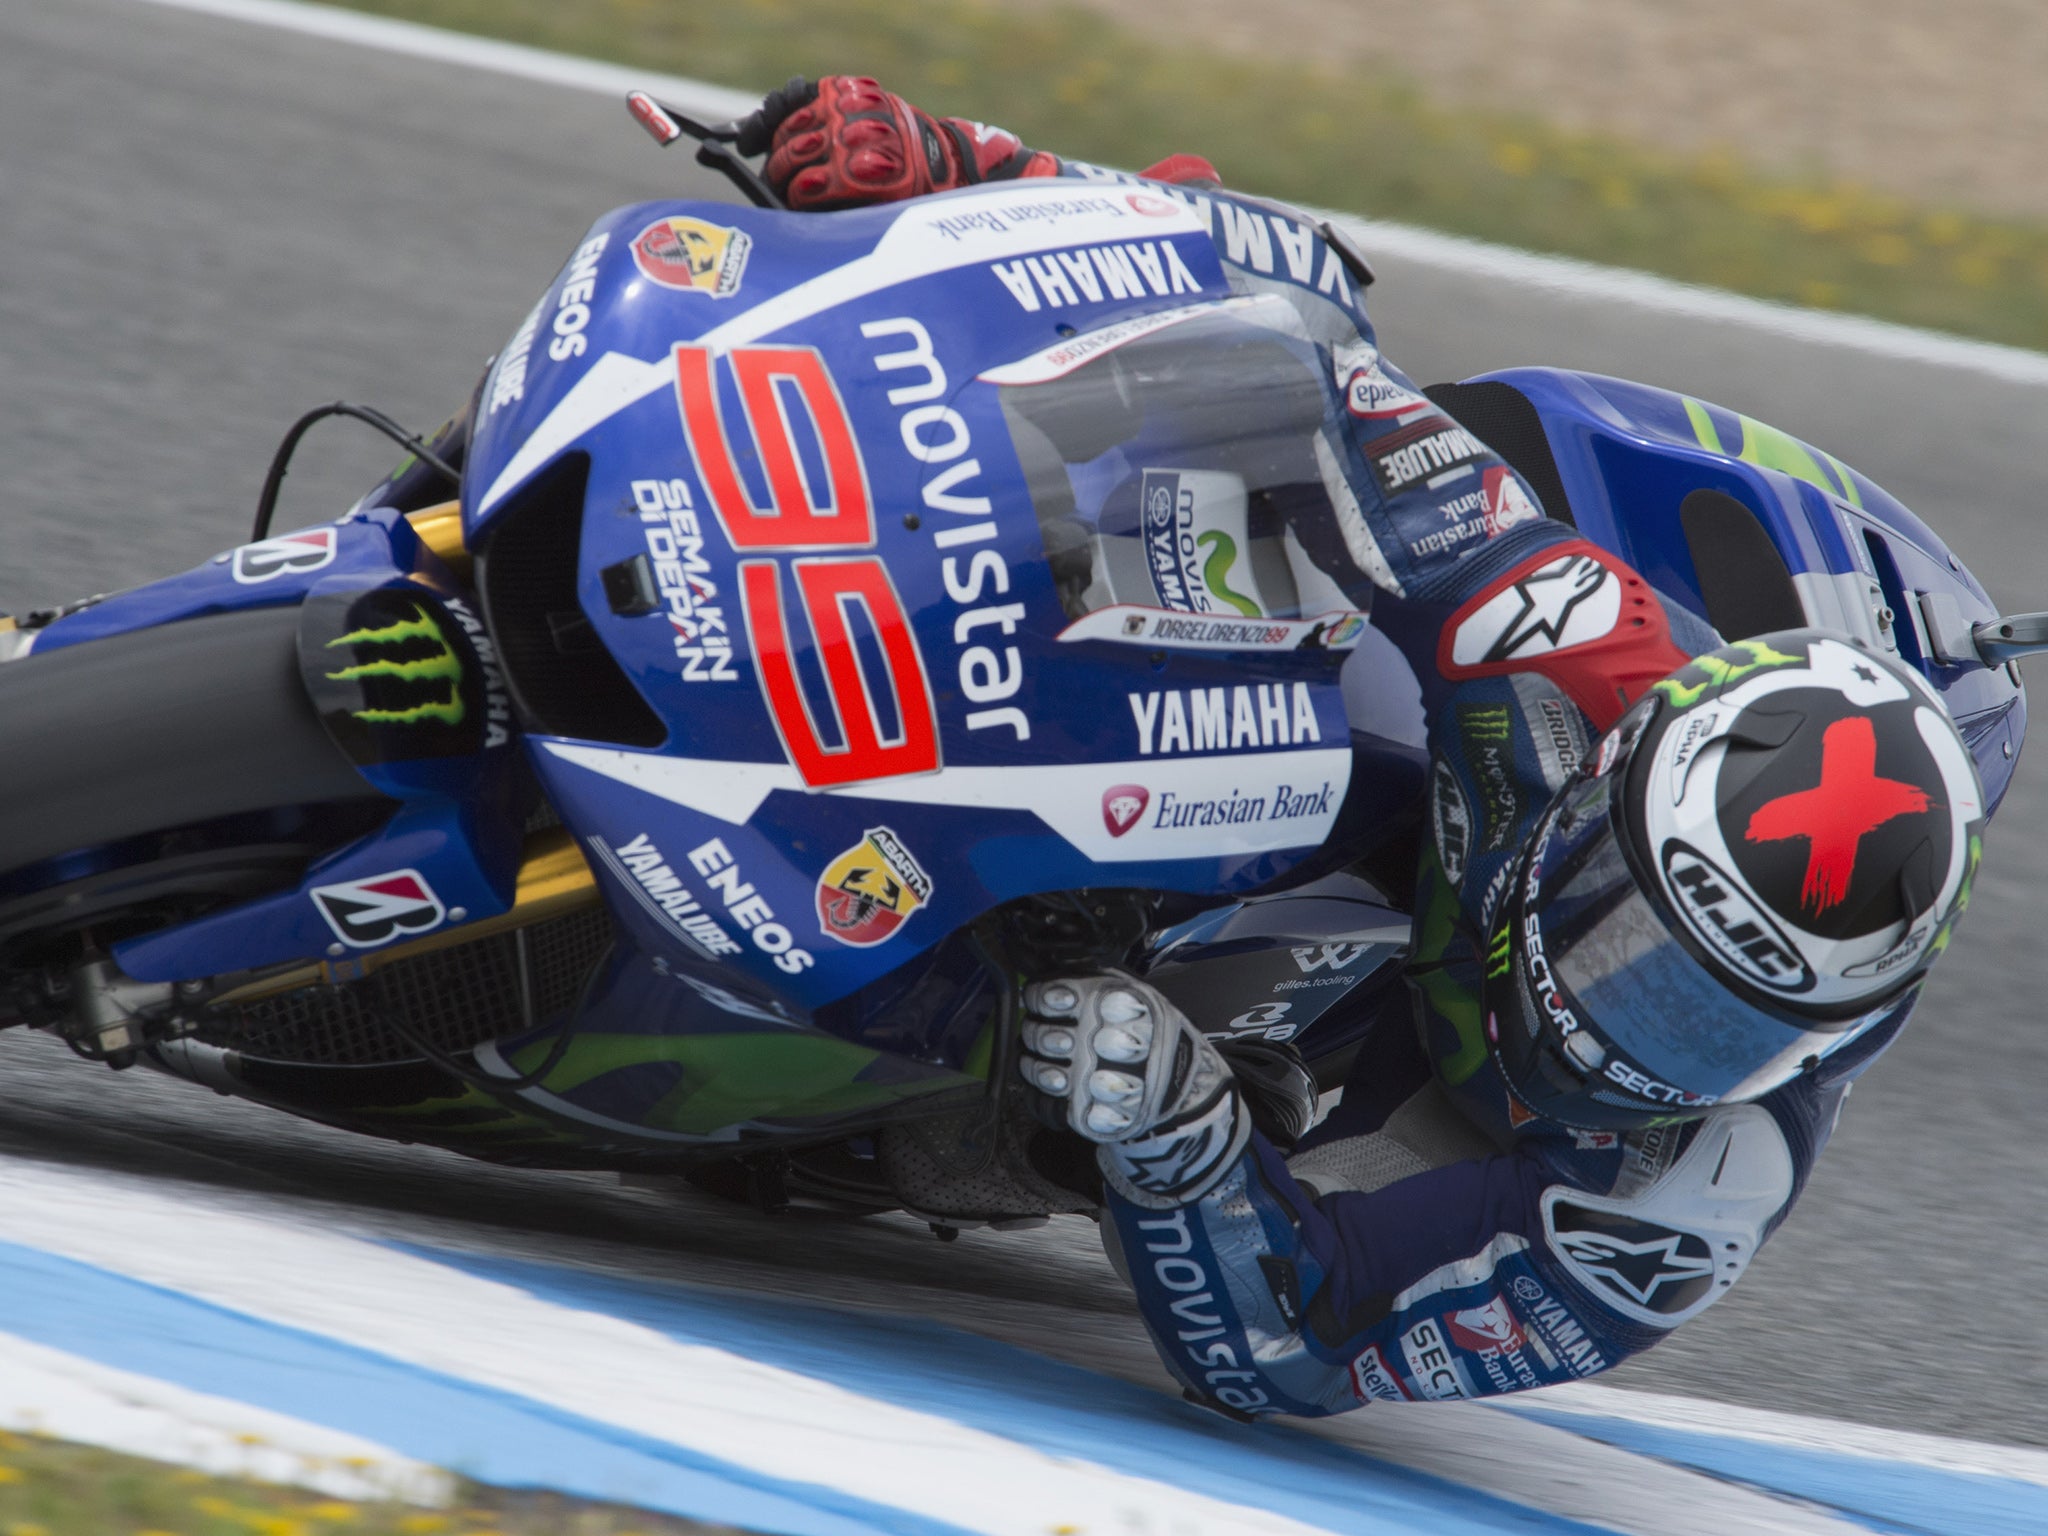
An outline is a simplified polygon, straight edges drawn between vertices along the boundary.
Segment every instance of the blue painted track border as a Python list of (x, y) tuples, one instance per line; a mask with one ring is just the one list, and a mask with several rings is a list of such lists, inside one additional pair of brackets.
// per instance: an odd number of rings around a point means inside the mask
[(1549, 1410), (1534, 1401), (1510, 1409), (1518, 1415), (1623, 1449), (1769, 1492), (1805, 1500), (1837, 1511), (1876, 1530), (1911, 1536), (2019, 1536), (2023, 1533), (2048, 1533), (2048, 1489), (2037, 1484), (1804, 1447), (1774, 1445), (1758, 1440), (1682, 1430), (1583, 1413)]
[(630, 1280), (580, 1269), (397, 1244), (403, 1251), (520, 1289), (554, 1304), (621, 1317), (687, 1344), (708, 1345), (1016, 1441), (1049, 1454), (1088, 1461), (1234, 1503), (1264, 1509), (1328, 1531), (1361, 1535), (1391, 1528), (1448, 1536), (1514, 1531), (1544, 1536), (1601, 1536), (1597, 1528), (1522, 1506), (1275, 1424), (1239, 1425), (1151, 1390), (936, 1324), (874, 1312), (841, 1311), (790, 1301), (763, 1301), (685, 1286)]
[(574, 1495), (791, 1536), (967, 1536), (958, 1528), (812, 1484), (781, 1480), (501, 1391), (412, 1366), (342, 1342), (255, 1319), (170, 1291), (33, 1249), (0, 1242), (0, 1293), (8, 1296), (4, 1327), (20, 1337), (97, 1362), (355, 1434), (405, 1455), (496, 1486), (551, 1488)]

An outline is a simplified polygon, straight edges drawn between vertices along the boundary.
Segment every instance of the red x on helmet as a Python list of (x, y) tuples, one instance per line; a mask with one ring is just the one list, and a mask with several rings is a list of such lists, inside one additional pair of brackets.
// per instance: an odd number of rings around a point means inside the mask
[(1490, 1037), (1513, 1093), (1554, 1123), (1619, 1129), (1761, 1096), (1878, 1023), (1946, 946), (1982, 849), (1983, 795), (1969, 751), (1933, 690), (1914, 669), (1849, 641), (1814, 631), (1789, 631), (1740, 642), (1700, 658), (1655, 685), (1546, 810), (1498, 923), (1484, 991)]

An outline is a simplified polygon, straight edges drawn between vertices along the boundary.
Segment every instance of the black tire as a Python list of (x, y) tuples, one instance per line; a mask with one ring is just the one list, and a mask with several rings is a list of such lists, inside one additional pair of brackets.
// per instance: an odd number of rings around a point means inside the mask
[(0, 664), (0, 873), (16, 871), (57, 855), (250, 812), (370, 798), (377, 793), (336, 746), (317, 716), (300, 679), (297, 658), (298, 608), (289, 605), (193, 619)]

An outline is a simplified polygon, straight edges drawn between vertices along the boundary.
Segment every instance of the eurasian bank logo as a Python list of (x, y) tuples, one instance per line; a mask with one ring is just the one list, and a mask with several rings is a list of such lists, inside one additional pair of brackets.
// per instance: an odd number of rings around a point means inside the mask
[(415, 603), (410, 616), (381, 625), (355, 629), (329, 642), (327, 648), (350, 647), (354, 664), (324, 675), (331, 681), (359, 683), (365, 696), (365, 706), (348, 711), (356, 719), (372, 725), (402, 726), (434, 721), (454, 728), (467, 716), (462, 687), (463, 666), (434, 617)]

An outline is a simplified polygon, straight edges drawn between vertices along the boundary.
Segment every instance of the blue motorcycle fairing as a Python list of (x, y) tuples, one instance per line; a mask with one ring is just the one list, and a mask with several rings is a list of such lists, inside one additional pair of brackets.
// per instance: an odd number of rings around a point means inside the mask
[[(226, 550), (188, 571), (107, 596), (55, 622), (37, 634), (34, 650), (38, 654), (192, 618), (261, 607), (299, 604), (314, 589), (336, 580), (368, 587), (397, 572), (444, 596), (460, 592), (447, 570), (400, 512), (387, 508), (353, 511), (335, 522), (289, 531), (266, 540)], [(307, 552), (296, 555), (289, 552), (295, 543)]]
[[(564, 319), (523, 328), (485, 389), (464, 507), (487, 564), (501, 514), (561, 454), (587, 455), (578, 597), (584, 615), (670, 734), (658, 750), (530, 734), (535, 771), (592, 856), (617, 913), (679, 967), (739, 969), (800, 1012), (849, 996), (1003, 900), (1041, 892), (1107, 886), (1227, 893), (1267, 885), (1317, 849), (1344, 800), (1353, 764), (1334, 651), (1156, 652), (1149, 667), (1161, 693), (1261, 692), (1286, 706), (1281, 728), (1238, 756), (1144, 758), (1128, 648), (1058, 639), (1067, 622), (991, 369), (1033, 357), (1073, 334), (1047, 281), (1101, 283), (1088, 249), (1128, 252), (1136, 292), (1090, 315), (1107, 321), (1231, 297), (1206, 229), (1188, 209), (1128, 188), (1009, 187), (822, 219), (695, 204), (639, 205), (599, 221), (536, 312)], [(723, 293), (656, 281), (634, 246), (668, 227), (751, 252)], [(615, 608), (604, 574), (639, 562), (656, 577), (663, 603)], [(1219, 830), (1154, 827), (1191, 801)], [(1146, 825), (1117, 824), (1110, 803), (1153, 808)], [(1328, 373), (1305, 343), (1304, 370)]]
[[(362, 763), (366, 786), (400, 803), (386, 829), (332, 853), (290, 891), (119, 946), (126, 972), (150, 981), (222, 974), (339, 950), (343, 958), (505, 909), (518, 855), (520, 768), (529, 766), (589, 859), (622, 938), (576, 1004), (574, 1048), (537, 1106), (594, 1143), (736, 1141), (743, 1129), (852, 1123), (894, 1099), (960, 1086), (987, 1072), (989, 987), (964, 929), (993, 905), (1034, 893), (1120, 889), (1190, 892), (1218, 903), (1148, 952), (1190, 995), (1212, 1001), (1233, 961), (1252, 961), (1227, 1031), (1298, 1029), (1313, 1057), (1351, 1037), (1390, 972), (1401, 896), (1317, 887), (1261, 898), (1259, 888), (1318, 875), (1416, 803), (1424, 761), (1391, 687), (1346, 719), (1340, 650), (1118, 648), (1115, 634), (1072, 635), (1009, 411), (1029, 375), (1077, 365), (1119, 321), (1259, 303), (1231, 286), (1201, 212), (1139, 188), (1062, 183), (975, 189), (909, 204), (816, 217), (684, 202), (636, 204), (596, 223), (487, 376), (465, 469), (464, 522), (485, 571), (523, 496), (569, 454), (587, 457), (575, 583), (581, 616), (669, 733), (659, 750), (528, 730), (525, 750)], [(1854, 597), (1872, 583), (1905, 619), (1892, 642), (1949, 693), (1996, 803), (2024, 725), (2024, 700), (2002, 672), (1936, 666), (1907, 592), (1948, 591), (1976, 619), (1989, 601), (1926, 528), (1865, 478), (1765, 427), (1665, 392), (1551, 369), (1496, 374), (1535, 403), (1581, 528), (1697, 613), (1706, 609), (1677, 509), (1688, 491), (1718, 486), (1754, 512), (1807, 598), (1855, 629)], [(45, 649), (227, 609), (377, 589), (462, 594), (396, 511), (373, 509), (245, 549), (60, 620), (39, 638)], [(1066, 466), (1082, 499), (1209, 462), (1149, 424), (1112, 454)], [(1251, 751), (1154, 740), (1144, 711), (1243, 696), (1268, 723)], [(727, 1047), (774, 1037), (821, 1085), (809, 1109), (757, 1116), (783, 1082), (754, 1063), (745, 1093), (726, 1092)], [(547, 1055), (560, 1016), (478, 1058), (523, 1071)], [(1333, 386), (1322, 350), (1283, 328), (1260, 333)], [(411, 879), (432, 891), (412, 912), (374, 887)], [(391, 933), (354, 949), (340, 937), (349, 921)], [(1206, 822), (1164, 825), (1168, 805), (1205, 807)]]
[[(365, 756), (361, 743), (337, 733), (364, 779), (364, 796), (381, 795), (394, 802), (389, 822), (312, 864), (297, 886), (117, 944), (112, 952), (127, 974), (143, 981), (182, 980), (263, 967), (322, 953), (341, 960), (461, 922), (497, 915), (510, 907), (520, 854), (519, 760), (511, 750), (511, 731), (494, 717), (509, 713), (456, 612), (468, 612), (462, 599), (445, 590), (445, 572), (401, 569), (389, 558), (380, 571), (370, 556), (379, 542), (397, 558), (424, 550), (403, 518), (386, 513), (341, 528), (352, 556), (346, 569), (300, 573), (287, 587), (302, 606), (300, 665), (310, 674), (385, 669), (383, 662), (364, 668), (358, 651), (330, 655), (330, 646), (309, 639), (309, 628), (321, 622), (324, 600), (390, 592), (402, 609), (437, 614), (447, 663), (461, 674), (456, 688), (474, 714), (476, 749), (455, 755), (401, 756), (407, 723), (383, 725), (387, 756)], [(390, 921), (379, 925), (336, 925), (354, 899), (344, 887), (372, 886), (366, 910), (386, 912)], [(220, 576), (217, 562), (179, 580)], [(398, 895), (376, 895), (375, 883), (388, 877)], [(332, 625), (317, 630), (323, 643)]]
[(2015, 669), (1944, 665), (1936, 656), (1917, 599), (1921, 593), (1951, 597), (1970, 624), (1998, 613), (1981, 584), (1927, 525), (1874, 482), (1823, 451), (1748, 417), (1676, 393), (1603, 376), (1545, 368), (1518, 368), (1477, 376), (1515, 388), (1535, 407), (1580, 532), (1633, 564), (1659, 591), (1712, 622), (1679, 511), (1687, 495), (1702, 488), (1724, 491), (1755, 515), (1788, 569), (1811, 623), (1847, 631), (1918, 666), (1940, 692), (1970, 746), (1992, 810), (2009, 785), (2026, 724), (2025, 696)]

